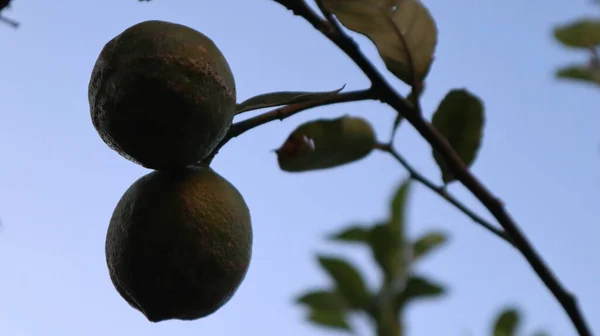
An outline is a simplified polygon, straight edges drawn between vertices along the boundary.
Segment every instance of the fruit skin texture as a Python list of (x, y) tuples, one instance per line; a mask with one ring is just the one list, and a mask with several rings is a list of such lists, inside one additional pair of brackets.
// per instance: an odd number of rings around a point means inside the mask
[(130, 27), (108, 42), (102, 50), (94, 66), (88, 88), (88, 97), (93, 125), (105, 143), (124, 157), (151, 169), (165, 169), (193, 164), (207, 157), (223, 138), (231, 125), (235, 113), (236, 93), (235, 81), (227, 61), (214, 42), (198, 31), (179, 24), (154, 20), (139, 23)]
[(212, 314), (229, 301), (245, 277), (251, 259), (252, 231), (249, 210), (242, 196), (234, 186), (210, 168), (195, 166), (166, 171), (155, 171), (140, 178), (125, 192), (114, 210), (107, 233), (105, 249), (107, 263), (111, 280), (119, 293), (129, 304), (143, 313), (150, 322), (157, 322), (172, 319), (193, 320)]

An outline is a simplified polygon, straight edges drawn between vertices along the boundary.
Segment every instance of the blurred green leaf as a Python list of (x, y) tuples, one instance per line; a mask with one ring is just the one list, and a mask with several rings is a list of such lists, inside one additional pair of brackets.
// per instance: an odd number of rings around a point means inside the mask
[[(470, 166), (474, 161), (478, 152), (481, 143), (484, 121), (484, 109), (483, 104), (479, 98), (464, 89), (454, 89), (449, 92), (441, 102), (432, 119), (433, 126), (447, 139), (449, 143), (461, 158), (465, 165)], [(443, 158), (437, 151), (433, 150), (433, 156), (441, 171), (442, 175), (442, 179), (446, 184), (456, 179), (450, 171)]]
[(262, 94), (250, 98), (236, 105), (236, 114), (258, 109), (285, 105), (298, 103), (312, 100), (321, 99), (339, 93), (345, 86), (341, 88), (333, 91), (317, 92), (283, 91)]
[(397, 252), (396, 242), (392, 235), (390, 226), (387, 224), (379, 224), (374, 226), (371, 230), (369, 236), (369, 243), (372, 251), (373, 257), (381, 269), (386, 282), (390, 282), (399, 271), (402, 265)]
[(403, 291), (397, 294), (395, 301), (396, 309), (400, 309), (413, 300), (422, 299), (435, 298), (444, 295), (446, 292), (445, 288), (441, 285), (435, 283), (424, 277), (416, 275), (409, 276), (409, 278)]
[(311, 310), (309, 314), (308, 320), (314, 324), (334, 329), (339, 329), (347, 331), (351, 331), (351, 328), (347, 320), (346, 314), (342, 312), (331, 311)]
[(367, 36), (375, 45), (388, 70), (407, 84), (412, 85), (423, 80), (426, 76), (430, 69), (437, 42), (437, 30), (435, 22), (426, 7), (419, 0), (400, 0), (396, 1), (376, 0), (355, 0), (351, 1), (343, 0), (321, 0), (325, 9), (334, 14), (343, 25), (351, 30)]
[(349, 304), (351, 308), (358, 309), (366, 309), (370, 304), (371, 296), (360, 273), (354, 266), (344, 259), (332, 257), (318, 256), (318, 261), (321, 266), (330, 276), (333, 280), (339, 292)]
[(413, 243), (413, 262), (425, 256), (437, 248), (441, 247), (447, 240), (447, 237), (445, 233), (437, 231), (429, 232), (423, 235), (419, 238)]
[(549, 336), (551, 335), (544, 331), (537, 331), (533, 333), (532, 336)]
[(347, 304), (343, 297), (337, 292), (332, 290), (319, 290), (308, 292), (298, 297), (297, 302), (305, 305), (309, 307), (314, 310), (325, 311), (330, 311), (339, 312), (343, 311), (347, 308)]
[(566, 24), (558, 26), (554, 29), (554, 37), (565, 46), (573, 48), (588, 48), (600, 45), (600, 21), (595, 19), (589, 19), (582, 19)]
[(340, 241), (350, 243), (368, 243), (369, 239), (370, 229), (366, 227), (356, 226), (351, 226), (346, 228), (339, 232), (331, 235), (329, 237), (330, 240)]
[(571, 65), (558, 69), (556, 73), (556, 77), (560, 79), (565, 79), (572, 80), (589, 83), (593, 84), (600, 85), (600, 70), (589, 67), (585, 65)]
[(501, 312), (497, 317), (493, 325), (493, 336), (515, 336), (520, 322), (520, 314), (516, 308), (507, 308)]
[(390, 206), (390, 223), (391, 233), (397, 242), (398, 246), (404, 242), (406, 206), (409, 190), (411, 179), (407, 178), (400, 183), (393, 195), (392, 200)]
[(359, 160), (371, 153), (374, 148), (376, 141), (375, 133), (370, 123), (362, 118), (345, 116), (330, 120), (321, 119), (308, 122), (301, 125), (295, 129), (280, 148), (276, 150), (278, 162), (281, 169), (288, 172), (299, 172), (331, 168)]

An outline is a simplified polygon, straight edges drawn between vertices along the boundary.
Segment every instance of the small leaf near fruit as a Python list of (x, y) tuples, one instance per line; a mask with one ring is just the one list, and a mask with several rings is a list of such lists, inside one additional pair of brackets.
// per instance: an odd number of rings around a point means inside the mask
[(308, 122), (295, 129), (280, 148), (275, 150), (280, 168), (288, 172), (299, 172), (331, 168), (362, 159), (372, 152), (376, 142), (375, 134), (373, 128), (365, 119), (354, 117), (345, 116), (340, 118), (329, 120), (322, 119)]
[(345, 86), (337, 90), (322, 92), (311, 92), (285, 91), (275, 92), (258, 95), (250, 98), (236, 105), (236, 114), (240, 114), (248, 111), (271, 107), (293, 104), (325, 98), (339, 93)]
[(586, 49), (600, 45), (600, 21), (595, 19), (583, 19), (556, 27), (553, 32), (556, 39), (565, 46), (573, 48)]
[(434, 20), (426, 7), (419, 0), (399, 0), (395, 1), (383, 0), (356, 0), (352, 1), (342, 0), (322, 0), (323, 5), (327, 11), (333, 13), (344, 26), (351, 30), (367, 36), (375, 45), (388, 70), (404, 82), (412, 86), (417, 85), (426, 77), (432, 64), (437, 43), (437, 29)]
[(591, 84), (600, 85), (600, 67), (597, 68), (589, 66), (583, 65), (571, 65), (558, 69), (556, 73), (556, 78), (577, 81)]
[[(432, 119), (432, 124), (442, 136), (443, 135), (467, 167), (471, 166), (477, 155), (481, 142), (484, 123), (484, 107), (482, 101), (477, 97), (465, 89), (453, 89), (444, 98), (440, 104)], [(433, 156), (441, 171), (443, 183), (447, 184), (457, 179), (449, 169), (444, 159), (437, 151), (433, 150)]]

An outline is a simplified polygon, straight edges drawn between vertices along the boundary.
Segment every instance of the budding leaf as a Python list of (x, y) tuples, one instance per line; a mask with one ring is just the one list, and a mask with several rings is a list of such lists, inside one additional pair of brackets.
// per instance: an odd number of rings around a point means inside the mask
[[(484, 122), (484, 109), (483, 104), (480, 99), (464, 89), (456, 89), (449, 92), (442, 101), (433, 116), (432, 121), (433, 126), (443, 135), (462, 160), (466, 166), (470, 166), (474, 161), (480, 147)], [(455, 176), (451, 173), (444, 159), (437, 151), (433, 150), (433, 156), (441, 171), (442, 175), (442, 179), (446, 184), (455, 180)]]
[(236, 105), (236, 114), (258, 109), (285, 105), (299, 103), (307, 101), (321, 99), (330, 96), (335, 95), (345, 88), (343, 87), (337, 90), (322, 92), (311, 92), (285, 91), (275, 92), (258, 95), (250, 98)]
[(437, 248), (441, 247), (447, 240), (445, 233), (435, 231), (433, 232), (429, 232), (423, 235), (412, 244), (413, 248), (413, 261), (419, 260)]
[(322, 256), (318, 256), (318, 261), (321, 266), (330, 276), (333, 280), (339, 293), (342, 295), (351, 308), (358, 309), (363, 309), (367, 308), (370, 302), (370, 294), (361, 275), (357, 269), (346, 260), (339, 258)]
[(359, 160), (370, 154), (377, 142), (373, 128), (365, 119), (346, 116), (340, 118), (329, 120), (322, 119), (308, 122), (301, 125), (293, 131), (281, 147), (275, 151), (277, 155), (278, 163), (282, 170), (290, 172), (298, 172), (331, 168)]
[(556, 27), (553, 32), (556, 39), (565, 46), (573, 48), (578, 48), (582, 49), (593, 47), (600, 45), (600, 21), (595, 19), (583, 19)]
[(556, 77), (560, 79), (564, 79), (577, 81), (600, 85), (600, 69), (595, 69), (595, 68), (583, 65), (574, 65), (561, 68), (556, 72)]
[(425, 78), (430, 69), (437, 42), (437, 29), (434, 20), (426, 7), (418, 0), (398, 0), (394, 1), (384, 0), (321, 0), (325, 9), (334, 14), (343, 25), (349, 29), (367, 36), (375, 45), (388, 70), (401, 80), (410, 85), (418, 84)]
[(520, 318), (519, 313), (515, 308), (508, 308), (500, 313), (496, 319), (493, 326), (492, 336), (515, 336), (520, 322)]

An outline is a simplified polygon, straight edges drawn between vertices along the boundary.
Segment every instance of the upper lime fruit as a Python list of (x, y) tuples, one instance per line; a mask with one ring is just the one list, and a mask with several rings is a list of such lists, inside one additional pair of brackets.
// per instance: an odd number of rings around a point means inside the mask
[(211, 39), (199, 32), (184, 25), (154, 20), (139, 23), (127, 29), (106, 44), (99, 55), (92, 72), (88, 93), (92, 122), (104, 142), (123, 156), (148, 168), (161, 169), (184, 166), (198, 162), (207, 157), (223, 138), (231, 125), (235, 113), (236, 93), (235, 81), (226, 59)]

